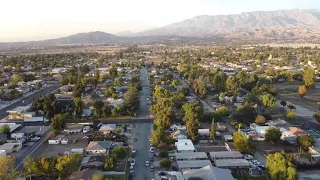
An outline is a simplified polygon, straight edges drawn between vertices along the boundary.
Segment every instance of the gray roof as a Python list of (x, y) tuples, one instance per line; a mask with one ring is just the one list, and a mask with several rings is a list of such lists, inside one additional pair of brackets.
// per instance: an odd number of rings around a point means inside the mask
[(188, 159), (203, 158), (208, 158), (207, 154), (204, 152), (186, 152), (184, 153), (175, 153), (176, 160), (177, 159)]
[(212, 159), (217, 158), (243, 158), (243, 156), (240, 152), (236, 151), (218, 151), (216, 152), (209, 152), (210, 155)]
[(216, 167), (250, 167), (250, 166), (249, 162), (245, 159), (219, 159), (221, 160), (216, 160), (215, 163)]
[(114, 131), (116, 128), (116, 124), (104, 124), (100, 127), (99, 131)]
[(205, 166), (212, 165), (210, 161), (208, 160), (192, 160), (188, 161), (177, 161), (178, 166), (180, 169), (189, 168), (201, 168)]
[(188, 179), (192, 177), (199, 177), (203, 179), (204, 180), (234, 180), (234, 178), (232, 175), (230, 170), (228, 169), (224, 169), (213, 167), (212, 165), (208, 165), (199, 169), (194, 169), (183, 172), (183, 175), (185, 179)]
[(109, 149), (114, 147), (119, 146), (123, 144), (122, 142), (121, 142), (105, 141), (90, 141), (90, 142), (87, 147), (86, 150), (100, 150)]

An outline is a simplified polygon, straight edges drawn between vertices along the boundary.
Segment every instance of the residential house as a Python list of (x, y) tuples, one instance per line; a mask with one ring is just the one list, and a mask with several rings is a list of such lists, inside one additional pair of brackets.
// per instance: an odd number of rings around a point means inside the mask
[(102, 170), (104, 166), (105, 162), (105, 156), (87, 156), (83, 157), (83, 158), (81, 162), (81, 169), (91, 169)]
[(96, 174), (102, 174), (102, 172), (98, 170), (83, 170), (81, 171), (77, 171), (72, 173), (70, 177), (70, 180), (91, 180), (93, 175)]
[(120, 146), (124, 143), (122, 142), (104, 141), (90, 141), (86, 149), (86, 153), (88, 154), (99, 155), (105, 155), (109, 153), (109, 150), (113, 149), (115, 147)]
[(175, 159), (178, 161), (195, 160), (207, 160), (208, 158), (207, 154), (204, 152), (185, 152), (183, 153), (175, 153)]
[(220, 168), (231, 169), (249, 169), (250, 167), (250, 163), (245, 159), (218, 159), (216, 160), (215, 161), (215, 166)]
[(236, 151), (218, 151), (216, 152), (209, 152), (210, 156), (213, 161), (220, 159), (243, 159), (243, 155), (240, 152)]
[(208, 165), (198, 169), (187, 170), (183, 172), (183, 178), (187, 180), (191, 178), (195, 178), (197, 177), (202, 179), (203, 180), (234, 180), (234, 178), (231, 173), (231, 171), (227, 169), (223, 169), (214, 167), (212, 165)]
[(178, 139), (178, 142), (175, 142), (175, 146), (176, 146), (178, 152), (183, 152), (181, 153), (188, 152), (196, 152), (195, 148), (191, 140), (189, 139)]
[(182, 139), (187, 139), (187, 132), (184, 130), (177, 130), (171, 133), (172, 138), (177, 139), (175, 140)]
[(191, 160), (189, 161), (177, 161), (177, 164), (180, 171), (195, 169), (199, 169), (206, 166), (211, 165), (212, 165), (210, 161), (208, 160)]
[(104, 124), (100, 127), (99, 131), (100, 133), (105, 134), (110, 134), (110, 133), (115, 131), (117, 127), (116, 124)]

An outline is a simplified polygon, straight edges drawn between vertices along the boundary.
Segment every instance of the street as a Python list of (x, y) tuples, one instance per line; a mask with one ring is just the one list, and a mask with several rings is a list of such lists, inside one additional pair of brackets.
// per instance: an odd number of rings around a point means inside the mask
[[(134, 124), (134, 127), (132, 131), (132, 138), (136, 138), (138, 140), (135, 142), (133, 142), (133, 147), (137, 148), (136, 149), (136, 153), (135, 158), (136, 163), (134, 168), (134, 172), (133, 179), (136, 180), (151, 180), (153, 177), (153, 173), (151, 172), (149, 167), (146, 167), (145, 162), (150, 160), (150, 155), (151, 155), (149, 151), (150, 148), (149, 137), (151, 133), (152, 123), (141, 123), (137, 124)], [(149, 82), (147, 73), (147, 69), (143, 66), (140, 71), (140, 80), (142, 88), (142, 90), (140, 93), (140, 99), (141, 97), (139, 112), (137, 113), (137, 117), (149, 117), (149, 105), (148, 105), (150, 100)], [(150, 165), (152, 165), (152, 162), (150, 162)], [(147, 96), (148, 98), (149, 100), (147, 100)]]
[(57, 83), (57, 84), (50, 85), (52, 86), (42, 88), (41, 90), (34, 93), (28, 96), (23, 98), (16, 102), (11, 104), (4, 108), (0, 110), (0, 119), (2, 119), (6, 117), (7, 116), (7, 112), (5, 111), (13, 109), (19, 106), (22, 106), (27, 105), (32, 103), (33, 99), (37, 98), (42, 94), (43, 96), (59, 88), (60, 87), (60, 83)]

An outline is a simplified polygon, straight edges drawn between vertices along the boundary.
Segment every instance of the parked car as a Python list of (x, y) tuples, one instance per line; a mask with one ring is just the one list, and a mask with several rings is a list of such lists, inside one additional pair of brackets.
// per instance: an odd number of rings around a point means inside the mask
[(135, 165), (135, 160), (133, 158), (130, 162), (130, 165), (133, 166)]
[(145, 164), (147, 166), (149, 166), (149, 161), (146, 161)]
[(154, 153), (154, 147), (150, 147), (150, 152), (153, 153)]
[(150, 157), (150, 161), (154, 161), (154, 157), (152, 157), (154, 156)]
[(134, 148), (132, 148), (132, 152), (133, 154), (136, 153), (136, 149)]
[(150, 167), (150, 171), (154, 171), (154, 167), (151, 165)]
[(158, 174), (161, 180), (162, 179), (168, 179), (167, 176), (168, 175), (164, 172), (159, 172)]

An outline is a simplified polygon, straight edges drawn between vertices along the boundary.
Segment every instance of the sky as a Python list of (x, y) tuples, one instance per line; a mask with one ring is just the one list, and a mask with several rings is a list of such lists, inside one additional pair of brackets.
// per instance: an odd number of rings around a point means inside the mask
[(102, 31), (110, 33), (116, 33), (129, 30), (133, 32), (141, 31), (174, 23), (199, 15), (237, 14), (242, 12), (290, 9), (311, 9), (320, 8), (320, 0), (1, 0), (0, 21), (0, 42), (26, 41), (47, 39), (60, 37), (82, 32), (98, 31)]

